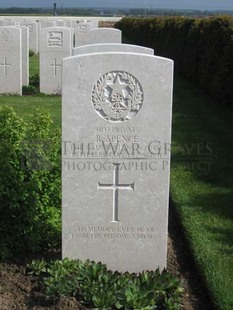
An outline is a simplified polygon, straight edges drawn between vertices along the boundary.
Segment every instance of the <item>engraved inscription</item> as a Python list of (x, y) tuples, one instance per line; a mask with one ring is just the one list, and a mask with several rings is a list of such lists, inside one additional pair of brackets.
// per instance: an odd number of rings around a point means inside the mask
[(50, 31), (52, 32), (48, 32), (47, 37), (47, 45), (50, 47), (62, 47), (63, 45), (63, 33), (58, 31)]
[(159, 237), (156, 231), (155, 227), (105, 227), (99, 226), (95, 227), (91, 226), (86, 227), (84, 226), (81, 226), (77, 227), (77, 232), (71, 235), (72, 239), (107, 239), (130, 240), (128, 239), (139, 240), (143, 240), (158, 239)]
[(79, 25), (78, 28), (79, 33), (87, 33), (88, 31), (88, 26), (86, 25)]
[(50, 67), (54, 68), (54, 77), (58, 76), (57, 75), (57, 72), (58, 68), (61, 68), (61, 63), (59, 64), (58, 65), (57, 60), (55, 57), (54, 62), (53, 64), (50, 64)]
[(112, 222), (119, 222), (118, 215), (118, 206), (119, 190), (123, 189), (128, 190), (134, 190), (134, 183), (128, 184), (119, 184), (119, 163), (113, 163), (114, 168), (113, 173), (113, 183), (111, 184), (102, 184), (98, 182), (98, 189), (108, 189), (113, 190), (113, 213)]
[(12, 33), (11, 33), (6, 29), (4, 29), (0, 31), (0, 40), (4, 42), (12, 41), (13, 40), (13, 36)]
[(5, 56), (4, 61), (3, 63), (0, 63), (0, 66), (3, 67), (4, 76), (7, 76), (8, 70), (7, 72), (7, 67), (11, 66), (11, 64), (7, 63), (7, 56), (6, 58)]
[(141, 108), (143, 101), (143, 90), (141, 85), (135, 77), (129, 73), (122, 71), (113, 71), (105, 74), (104, 76), (100, 77), (96, 84), (94, 86), (92, 92), (92, 103), (95, 110), (99, 116), (110, 122), (121, 122), (132, 119), (131, 117), (137, 114)]

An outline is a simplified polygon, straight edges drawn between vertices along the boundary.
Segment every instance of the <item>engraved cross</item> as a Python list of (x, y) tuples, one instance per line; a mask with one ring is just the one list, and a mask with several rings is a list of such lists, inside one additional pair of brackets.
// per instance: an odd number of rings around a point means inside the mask
[(54, 76), (57, 76), (57, 68), (62, 67), (60, 66), (62, 65), (57, 63), (57, 59), (55, 57), (54, 62), (53, 64), (49, 64), (51, 65), (49, 66), (54, 68)]
[(0, 63), (0, 66), (3, 67), (4, 67), (4, 76), (7, 76), (7, 67), (11, 66), (11, 64), (8, 64), (7, 61), (7, 57), (4, 58), (4, 63)]
[(118, 215), (118, 206), (119, 190), (134, 190), (134, 183), (128, 184), (119, 184), (119, 163), (113, 163), (114, 168), (113, 173), (113, 183), (111, 184), (102, 184), (98, 182), (98, 189), (108, 189), (113, 190), (113, 215), (111, 223), (112, 222), (119, 222)]

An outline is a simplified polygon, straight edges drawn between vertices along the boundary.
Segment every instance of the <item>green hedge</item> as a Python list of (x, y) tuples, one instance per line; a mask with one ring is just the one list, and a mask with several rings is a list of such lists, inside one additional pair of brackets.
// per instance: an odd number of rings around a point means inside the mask
[(150, 47), (154, 49), (156, 55), (167, 57), (175, 60), (175, 68), (185, 77), (196, 84), (213, 97), (228, 105), (233, 105), (232, 86), (233, 88), (233, 17), (227, 16), (217, 16), (219, 17), (199, 18), (167, 17), (149, 18), (124, 18), (116, 24), (116, 27), (122, 30), (124, 35), (138, 44)]

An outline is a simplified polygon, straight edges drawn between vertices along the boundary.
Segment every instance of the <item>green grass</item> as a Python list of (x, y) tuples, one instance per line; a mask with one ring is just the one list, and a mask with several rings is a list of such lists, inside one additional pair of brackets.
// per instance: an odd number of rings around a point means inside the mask
[[(28, 96), (6, 96), (2, 95), (4, 96), (0, 96), (0, 106), (6, 105), (14, 108), (18, 115), (25, 119), (27, 122), (35, 112), (37, 108), (42, 108), (50, 114), (53, 121), (53, 128), (60, 127), (61, 121), (61, 96), (48, 96), (44, 95)], [(30, 57), (30, 77), (39, 73), (39, 60), (38, 55), (33, 55), (35, 56)]]
[[(232, 111), (228, 111), (223, 107), (219, 107), (216, 103), (208, 98), (186, 81), (176, 77), (173, 116), (173, 140), (171, 179), (171, 195), (180, 214), (184, 228), (191, 245), (195, 259), (203, 274), (209, 289), (217, 305), (217, 309), (228, 310), (233, 310), (233, 201), (233, 139), (233, 120)], [(209, 161), (210, 165), (199, 164)], [(207, 143), (208, 147), (204, 147)]]
[(17, 112), (19, 116), (28, 121), (35, 112), (37, 108), (42, 108), (50, 114), (53, 121), (53, 127), (60, 127), (61, 121), (61, 97), (57, 96), (4, 96), (0, 96), (0, 106), (6, 105), (9, 106), (13, 107), (16, 112)]
[(30, 60), (29, 72), (29, 76), (31, 77), (37, 74), (39, 74), (39, 56), (37, 54), (33, 54), (35, 55), (31, 56), (29, 62)]

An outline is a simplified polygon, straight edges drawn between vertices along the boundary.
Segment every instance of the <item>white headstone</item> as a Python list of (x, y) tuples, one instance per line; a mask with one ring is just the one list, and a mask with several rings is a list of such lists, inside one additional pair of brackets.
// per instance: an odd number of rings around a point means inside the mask
[(56, 25), (60, 27), (64, 27), (65, 25), (65, 21), (63, 20), (56, 20)]
[(0, 93), (12, 93), (22, 95), (22, 47), (21, 29), (11, 26), (7, 27), (0, 27)]
[(22, 40), (22, 84), (25, 85), (29, 85), (29, 28), (25, 26), (19, 26), (20, 30), (21, 28)]
[(38, 53), (39, 47), (38, 38), (39, 30), (39, 26), (37, 22), (33, 21), (26, 21), (25, 20), (24, 25), (29, 28), (29, 49), (33, 51), (34, 53)]
[(104, 43), (121, 43), (121, 30), (116, 29), (112, 28), (98, 28), (90, 30), (91, 44)]
[(173, 61), (163, 58), (149, 55), (132, 53), (113, 53), (85, 54), (68, 58), (63, 61), (62, 112), (63, 165), (62, 174), (62, 199), (63, 229), (62, 246), (63, 258), (100, 261), (106, 264), (110, 269), (125, 272), (139, 272), (143, 270), (153, 270), (166, 268), (169, 187), (171, 126), (173, 71)]
[(93, 27), (93, 24), (90, 22), (81, 22), (77, 24), (76, 24), (74, 29), (75, 33), (75, 46), (80, 46), (90, 44), (91, 41), (90, 32)]
[(73, 48), (73, 55), (79, 55), (87, 53), (109, 52), (123, 52), (140, 53), (145, 54), (154, 55), (154, 50), (150, 48), (134, 45), (127, 44), (111, 43), (105, 43), (101, 44), (92, 44)]
[(56, 21), (54, 20), (41, 20), (40, 22), (41, 28), (56, 27), (57, 25), (56, 26)]
[(40, 32), (40, 92), (48, 94), (61, 94), (61, 63), (63, 58), (68, 57), (72, 54), (72, 37), (73, 33), (70, 28), (57, 27), (53, 28), (42, 28)]

